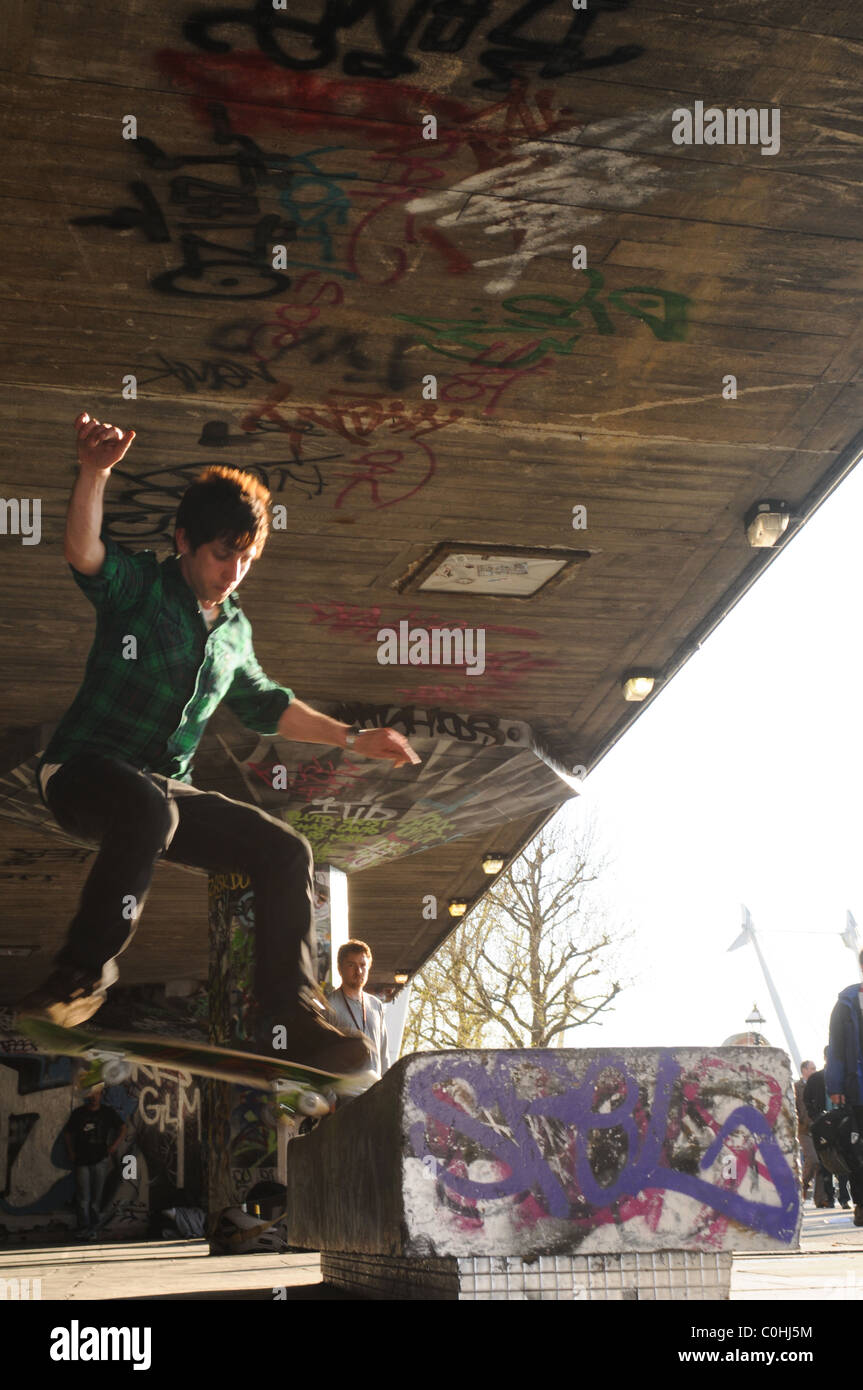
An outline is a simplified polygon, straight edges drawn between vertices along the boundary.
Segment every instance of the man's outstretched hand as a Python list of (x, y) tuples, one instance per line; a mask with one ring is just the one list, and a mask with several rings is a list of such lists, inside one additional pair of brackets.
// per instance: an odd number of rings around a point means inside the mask
[(405, 737), (392, 728), (382, 728), (373, 730), (361, 731), (354, 745), (354, 751), (368, 757), (391, 760), (396, 768), (408, 764), (418, 764), (422, 761)]
[(76, 418), (74, 427), (76, 431), (78, 459), (82, 469), (90, 473), (108, 475), (113, 467), (124, 457), (135, 437), (135, 430), (122, 430), (109, 424), (104, 424), (85, 412)]
[[(346, 725), (294, 698), (283, 712), (278, 723), (278, 732), (281, 737), (293, 741), (328, 744), (332, 746), (346, 747), (345, 739), (350, 730)], [(391, 761), (396, 768), (408, 764), (420, 764), (421, 760), (404, 736), (391, 728), (359, 730), (351, 750), (361, 755)]]

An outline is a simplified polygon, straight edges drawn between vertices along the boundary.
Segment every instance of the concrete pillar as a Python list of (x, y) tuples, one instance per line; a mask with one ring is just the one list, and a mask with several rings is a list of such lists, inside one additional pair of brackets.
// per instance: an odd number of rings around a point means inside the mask
[(728, 1297), (732, 1249), (796, 1249), (801, 1217), (795, 1114), (788, 1058), (776, 1049), (735, 1047), (718, 1049), (530, 1050), (429, 1053), (402, 1059), (376, 1086), (287, 1148), (288, 1240), (322, 1252), (324, 1278), (348, 1289), (397, 1298), (635, 1299)]
[[(208, 1230), (211, 1240), (219, 1214), (227, 1207), (242, 1206), (248, 1190), (261, 1180), (284, 1180), (285, 1151), (291, 1130), (283, 1124), (274, 1126), (269, 1094), (209, 1079), (204, 1085), (208, 1215)], [(209, 1000), (209, 1041), (231, 1047), (252, 1035), (255, 938), (254, 896), (249, 878), (240, 872), (209, 875), (208, 904), (210, 947)], [(341, 941), (348, 939), (346, 878), (342, 871), (324, 866), (315, 871), (316, 910), (320, 921), (318, 958), (321, 983), (327, 978), (331, 958)], [(220, 1253), (211, 1245), (211, 1253)]]
[[(226, 1207), (241, 1206), (247, 1192), (258, 1180), (274, 1177), (278, 1166), (277, 1131), (266, 1117), (267, 1094), (213, 1080), (204, 1081), (205, 1150), (208, 1209), (208, 1231), (211, 1241), (218, 1216)], [(209, 1001), (209, 1041), (219, 1045), (232, 1046), (249, 1036), (255, 932), (253, 895), (249, 879), (239, 872), (210, 875), (208, 885), (208, 909), (210, 942)], [(218, 1253), (211, 1243), (211, 1253)]]

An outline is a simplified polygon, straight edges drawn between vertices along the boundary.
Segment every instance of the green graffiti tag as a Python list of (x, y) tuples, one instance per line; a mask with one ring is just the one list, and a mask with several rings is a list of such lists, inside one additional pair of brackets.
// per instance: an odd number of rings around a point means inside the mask
[(293, 827), (307, 838), (317, 855), (335, 849), (349, 848), (353, 842), (377, 840), (369, 849), (373, 856), (388, 857), (388, 850), (393, 857), (403, 854), (407, 848), (427, 847), (453, 837), (457, 832), (452, 820), (436, 811), (412, 812), (394, 827), (391, 821), (347, 819), (314, 812), (305, 809), (287, 812), (285, 817)]
[[(579, 272), (587, 277), (588, 287), (577, 300), (553, 295), (520, 294), (501, 301), (506, 316), (492, 324), (485, 316), (452, 319), (399, 314), (393, 316), (411, 325), (421, 333), (419, 340), (428, 349), (448, 357), (490, 367), (526, 367), (552, 354), (570, 355), (583, 333), (591, 330), (606, 336), (617, 332), (611, 313), (612, 309), (645, 322), (657, 339), (668, 342), (685, 340), (688, 331), (687, 312), (691, 300), (684, 294), (641, 284), (604, 292), (604, 278), (598, 270), (589, 269)], [(535, 335), (525, 342), (519, 338), (513, 347), (511, 335)]]
[(307, 811), (291, 811), (286, 813), (285, 818), (293, 827), (308, 839), (313, 849), (318, 852), (335, 843), (382, 835), (382, 823), (378, 821), (345, 820), (331, 816)]
[(431, 811), (406, 816), (399, 824), (395, 833), (403, 840), (409, 843), (429, 844), (433, 841), (443, 841), (458, 833), (453, 821), (437, 812)]

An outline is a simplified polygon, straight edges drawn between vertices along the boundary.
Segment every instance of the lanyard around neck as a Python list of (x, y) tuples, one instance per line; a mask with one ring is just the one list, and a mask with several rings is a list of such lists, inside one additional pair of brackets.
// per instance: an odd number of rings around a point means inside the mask
[(354, 1013), (351, 1006), (351, 1002), (343, 987), (341, 987), (341, 992), (352, 1021), (365, 1033), (366, 1013), (364, 996), (362, 990), (360, 993), (360, 999), (362, 1011), (362, 1019), (361, 1023), (355, 1019)]

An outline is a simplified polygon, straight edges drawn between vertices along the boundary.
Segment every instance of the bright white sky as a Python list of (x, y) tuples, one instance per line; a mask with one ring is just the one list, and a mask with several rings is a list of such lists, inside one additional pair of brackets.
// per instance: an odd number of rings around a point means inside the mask
[(773, 1046), (787, 1047), (752, 945), (727, 953), (741, 929), (741, 903), (747, 904), (801, 1055), (820, 1063), (835, 994), (858, 977), (855, 959), (840, 939), (850, 907), (863, 934), (863, 755), (857, 705), (863, 689), (863, 646), (860, 635), (863, 468), (856, 468), (585, 782), (585, 794), (565, 807), (560, 816), (576, 825), (586, 816), (595, 818), (600, 839), (613, 861), (603, 883), (611, 924), (628, 923), (635, 934), (619, 961), (619, 973), (632, 979), (601, 1026), (587, 1025), (568, 1034), (569, 1046), (716, 1045), (741, 1030), (755, 1000), (766, 1021), (760, 1030)]

